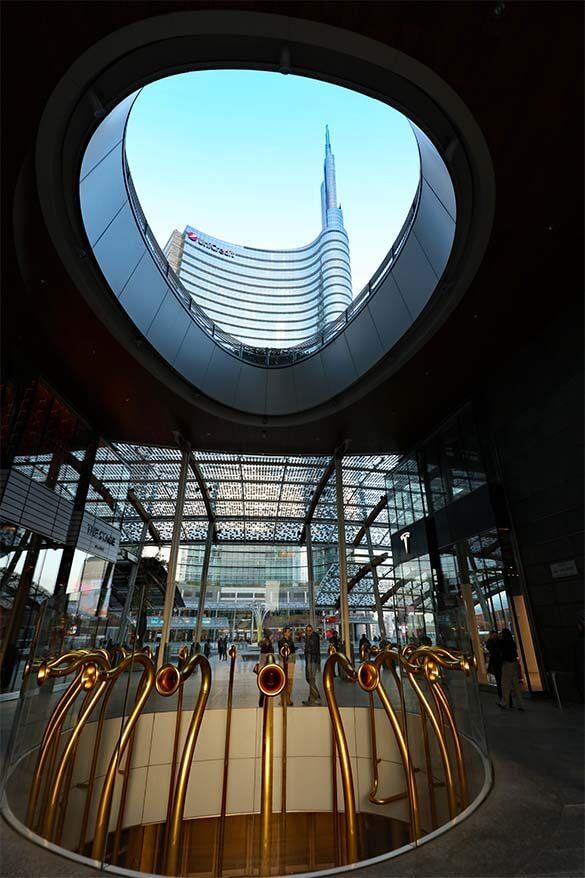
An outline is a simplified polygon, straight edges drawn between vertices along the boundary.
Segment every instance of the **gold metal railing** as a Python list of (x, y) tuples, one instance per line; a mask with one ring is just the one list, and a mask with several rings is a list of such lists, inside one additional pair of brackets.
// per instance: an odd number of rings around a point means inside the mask
[[(79, 740), (92, 717), (97, 714), (97, 725), (87, 780), (76, 787), (86, 789), (76, 850), (83, 854), (90, 845), (92, 859), (120, 864), (126, 804), (137, 723), (154, 688), (163, 699), (177, 695), (168, 799), (161, 843), (148, 868), (174, 877), (189, 871), (184, 841), (186, 797), (197, 743), (212, 684), (209, 660), (199, 654), (189, 658), (185, 649), (180, 653), (178, 667), (167, 663), (156, 673), (152, 658), (145, 650), (131, 654), (117, 647), (110, 655), (104, 650), (76, 650), (28, 669), (41, 685), (51, 678), (72, 677), (49, 717), (38, 751), (28, 801), (25, 824), (51, 842), (61, 843)], [(465, 758), (455, 715), (443, 684), (444, 671), (471, 672), (471, 658), (439, 647), (408, 647), (401, 650), (390, 649), (362, 651), (357, 667), (343, 654), (331, 649), (323, 670), (323, 684), (332, 732), (332, 802), (334, 865), (357, 863), (366, 851), (360, 849), (360, 826), (349, 747), (336, 694), (334, 672), (339, 665), (345, 681), (351, 681), (367, 694), (371, 737), (371, 783), (368, 802), (381, 807), (407, 799), (410, 841), (415, 843), (428, 830), (437, 828), (439, 820), (437, 790), (444, 790), (450, 820), (468, 805), (469, 797)], [(283, 875), (287, 870), (287, 695), (288, 650), (281, 651), (281, 665), (270, 654), (264, 667), (256, 667), (258, 688), (263, 698), (258, 871), (268, 877), (277, 865)], [(135, 669), (141, 670), (132, 705), (121, 721), (120, 732), (108, 762), (90, 838), (88, 833), (97, 766), (103, 746), (105, 717), (117, 681)], [(236, 650), (230, 649), (221, 802), (213, 843), (212, 870), (215, 878), (222, 878), (226, 835), (231, 731)], [(381, 795), (375, 699), (380, 703), (399, 754), (405, 781), (405, 790), (389, 795)], [(273, 815), (275, 739), (274, 734), (274, 710), (277, 697), (282, 695), (281, 812)], [(198, 670), (200, 682), (183, 746), (180, 750), (185, 682)], [(416, 735), (422, 743), (424, 767), (416, 766), (409, 736)], [(116, 780), (120, 774), (122, 779), (114, 830), (110, 827)], [(418, 712), (407, 709), (407, 689), (418, 708)], [(339, 766), (343, 811), (339, 809), (337, 779)], [(423, 818), (422, 800), (428, 801), (429, 826)], [(394, 703), (386, 689), (389, 683), (397, 690)], [(426, 774), (426, 783), (416, 781), (419, 772)], [(64, 727), (69, 716), (73, 717), (68, 730)], [(433, 746), (439, 761), (433, 765)]]

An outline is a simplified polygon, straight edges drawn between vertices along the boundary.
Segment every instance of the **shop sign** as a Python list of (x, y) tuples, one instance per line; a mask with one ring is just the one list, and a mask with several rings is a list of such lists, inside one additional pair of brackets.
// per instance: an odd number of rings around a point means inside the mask
[(575, 560), (569, 560), (567, 561), (551, 563), (550, 568), (551, 574), (553, 578), (562, 578), (579, 575)]
[(94, 555), (107, 561), (117, 561), (120, 539), (120, 531), (99, 518), (84, 511), (83, 516), (79, 513), (74, 513), (69, 534), (68, 544), (75, 544), (77, 549)]

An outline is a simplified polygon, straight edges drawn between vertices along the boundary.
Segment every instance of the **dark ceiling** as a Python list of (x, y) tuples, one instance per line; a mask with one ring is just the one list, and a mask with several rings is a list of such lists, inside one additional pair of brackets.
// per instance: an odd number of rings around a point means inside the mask
[[(173, 445), (173, 431), (184, 433), (196, 447), (234, 451), (327, 453), (348, 438), (353, 452), (404, 451), (505, 365), (506, 358), (540, 335), (546, 345), (547, 327), (559, 311), (574, 307), (582, 296), (583, 188), (583, 5), (570, 2), (477, 3), (305, 2), (222, 3), (6, 2), (2, 4), (3, 74), (2, 215), (3, 375), (42, 376), (80, 413), (108, 439), (147, 444)], [(496, 218), (486, 257), (470, 289), (449, 320), (407, 365), (372, 393), (341, 412), (303, 427), (281, 427), (270, 422), (260, 427), (237, 425), (192, 407), (161, 384), (101, 325), (69, 281), (50, 243), (37, 204), (30, 159), (38, 123), (48, 97), (62, 75), (82, 52), (115, 29), (146, 17), (172, 11), (225, 7), (286, 14), (346, 28), (400, 49), (433, 69), (462, 97), (484, 133), (494, 163), (496, 184)], [(14, 232), (27, 235), (31, 245), (25, 272), (34, 281), (25, 288), (15, 256)], [(15, 186), (24, 164), (17, 199)]]

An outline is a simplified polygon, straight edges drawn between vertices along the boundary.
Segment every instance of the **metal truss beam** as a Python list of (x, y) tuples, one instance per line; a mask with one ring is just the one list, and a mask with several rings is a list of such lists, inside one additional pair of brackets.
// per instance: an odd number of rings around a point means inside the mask
[(382, 495), (379, 501), (366, 518), (362, 526), (356, 535), (353, 542), (353, 546), (357, 548), (361, 542), (366, 533), (366, 531), (375, 521), (382, 510), (387, 507), (387, 495)]

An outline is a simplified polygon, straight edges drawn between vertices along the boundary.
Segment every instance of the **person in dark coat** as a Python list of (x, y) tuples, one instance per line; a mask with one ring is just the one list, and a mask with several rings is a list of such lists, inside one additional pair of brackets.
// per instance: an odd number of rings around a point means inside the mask
[(317, 687), (315, 679), (317, 674), (320, 669), (320, 642), (318, 634), (311, 625), (307, 625), (305, 631), (304, 646), (305, 668), (305, 677), (309, 686), (309, 698), (302, 704), (309, 705), (319, 704), (321, 700), (319, 691)]
[(371, 646), (371, 644), (368, 638), (364, 632), (361, 636), (359, 643), (358, 650), (359, 655), (365, 659), (368, 657), (368, 652)]
[[(274, 654), (274, 649), (272, 639), (269, 630), (264, 630), (264, 635), (262, 639), (259, 643), (260, 655), (260, 659), (258, 665), (258, 671), (267, 663), (269, 653), (270, 654)], [(265, 696), (261, 692), (259, 698), (259, 707), (263, 707)]]
[(292, 693), (294, 678), (296, 658), (296, 646), (292, 634), (292, 629), (288, 626), (283, 629), (282, 636), (278, 642), (279, 653), (285, 646), (289, 649), (289, 654), (287, 662), (287, 682), (285, 690), (283, 693), (283, 699), (286, 698), (287, 706), (293, 706)]
[(204, 654), (206, 658), (209, 658), (210, 652), (210, 643), (208, 639), (206, 639), (204, 643)]
[(509, 629), (504, 628), (500, 634), (499, 640), (502, 663), (502, 698), (498, 705), (504, 709), (508, 709), (512, 693), (516, 701), (516, 706), (518, 710), (523, 711), (520, 682), (520, 671), (517, 648), (512, 633)]
[[(329, 639), (329, 644), (335, 648), (336, 652), (340, 652), (340, 640), (338, 634), (334, 630)], [(337, 663), (334, 667), (333, 675), (339, 677), (340, 675)]]
[(502, 702), (502, 660), (500, 644), (497, 631), (492, 630), (489, 635), (486, 642), (486, 648), (488, 656), (487, 672), (495, 678), (497, 688), (498, 700)]

